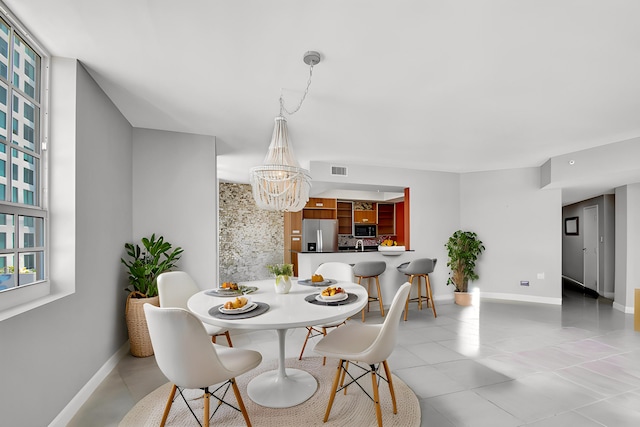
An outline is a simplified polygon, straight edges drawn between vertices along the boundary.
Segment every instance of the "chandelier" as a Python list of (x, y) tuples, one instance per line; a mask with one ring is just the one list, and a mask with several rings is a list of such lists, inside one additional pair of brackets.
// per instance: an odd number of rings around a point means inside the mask
[(253, 196), (258, 207), (268, 210), (295, 212), (302, 210), (308, 201), (311, 184), (309, 171), (300, 167), (294, 156), (288, 135), (287, 122), (283, 113), (291, 115), (299, 110), (307, 95), (311, 82), (314, 65), (320, 63), (320, 53), (313, 51), (305, 52), (303, 59), (309, 67), (309, 77), (305, 91), (298, 105), (293, 111), (289, 111), (285, 108), (282, 93), (279, 100), (280, 106), (279, 116), (275, 118), (275, 125), (269, 148), (263, 165), (254, 167), (250, 170), (250, 180)]

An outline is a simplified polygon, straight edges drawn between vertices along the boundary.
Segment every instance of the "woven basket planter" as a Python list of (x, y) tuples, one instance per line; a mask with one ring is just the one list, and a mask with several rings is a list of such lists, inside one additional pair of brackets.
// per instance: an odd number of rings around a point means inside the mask
[(153, 355), (154, 353), (148, 329), (143, 306), (146, 302), (159, 307), (159, 297), (143, 298), (138, 298), (132, 297), (133, 293), (128, 295), (125, 313), (130, 345), (130, 351), (133, 356), (138, 357), (147, 357)]

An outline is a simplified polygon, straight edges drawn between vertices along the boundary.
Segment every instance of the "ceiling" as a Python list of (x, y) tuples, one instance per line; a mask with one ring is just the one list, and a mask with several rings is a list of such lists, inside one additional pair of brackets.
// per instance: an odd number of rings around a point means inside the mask
[(2, 0), (52, 55), (78, 58), (133, 126), (217, 136), (220, 178), (232, 182), (248, 182), (248, 169), (263, 162), (270, 139), (281, 93), (289, 110), (299, 103), (310, 73), (302, 58), (309, 49), (320, 52), (323, 60), (314, 68), (309, 95), (298, 113), (287, 117), (294, 150), (303, 168), (313, 161), (460, 172), (479, 171), (539, 166), (551, 157), (640, 136), (640, 2), (633, 0), (524, 0), (520, 1), (342, 0), (185, 0), (179, 1), (157, 0)]

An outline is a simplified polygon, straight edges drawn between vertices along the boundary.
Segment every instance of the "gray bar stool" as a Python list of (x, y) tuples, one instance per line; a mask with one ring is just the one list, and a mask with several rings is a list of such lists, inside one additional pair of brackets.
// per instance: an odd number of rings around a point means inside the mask
[[(416, 276), (418, 279), (418, 294), (417, 298), (412, 298), (408, 297), (405, 305), (404, 320), (407, 321), (408, 306), (409, 302), (417, 302), (420, 310), (422, 310), (422, 301), (425, 300), (428, 308), (430, 300), (434, 317), (437, 317), (430, 284), (429, 275), (434, 269), (438, 259), (421, 258), (423, 259), (417, 259), (410, 262), (404, 263), (397, 267), (398, 271), (408, 276), (409, 276), (409, 283), (413, 284), (413, 280)], [(425, 296), (422, 296), (421, 291), (421, 277), (424, 278), (425, 284)]]
[[(384, 311), (382, 295), (380, 290), (379, 275), (383, 273), (386, 269), (386, 263), (383, 261), (372, 261), (368, 262), (358, 262), (353, 266), (354, 276), (358, 278), (358, 284), (361, 284), (362, 279), (367, 279), (367, 287), (369, 295), (366, 310), (369, 311), (369, 304), (374, 301), (378, 301), (380, 306), (381, 314), (384, 318)], [(375, 297), (371, 297), (371, 279), (375, 277), (377, 292)], [(365, 322), (365, 308), (362, 311), (362, 321)]]

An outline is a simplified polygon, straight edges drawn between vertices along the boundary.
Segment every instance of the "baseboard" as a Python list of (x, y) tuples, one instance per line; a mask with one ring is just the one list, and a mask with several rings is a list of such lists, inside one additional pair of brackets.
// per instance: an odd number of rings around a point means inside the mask
[(86, 401), (112, 370), (116, 367), (118, 363), (125, 355), (129, 353), (130, 347), (128, 340), (116, 353), (109, 358), (106, 362), (81, 389), (49, 425), (49, 427), (63, 427), (67, 425)]
[(622, 312), (626, 314), (634, 314), (634, 307), (625, 306), (614, 301), (612, 307), (617, 310)]
[(562, 304), (562, 298), (542, 297), (526, 295), (501, 293), (480, 292), (480, 299), (489, 299), (504, 300), (524, 302), (541, 303), (543, 304), (560, 305)]

